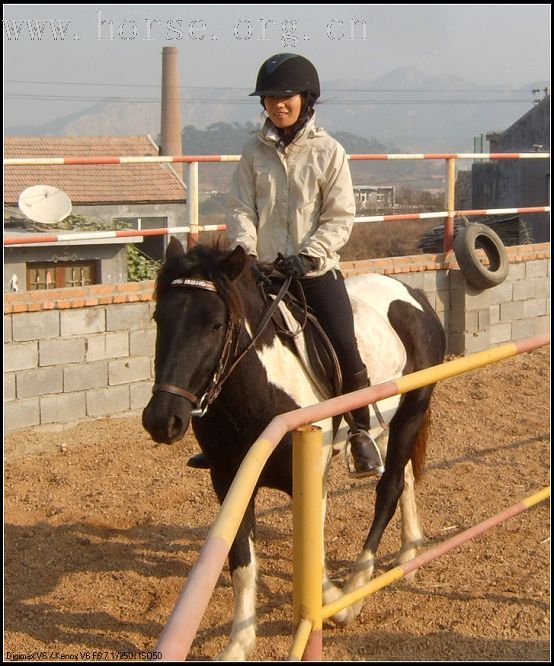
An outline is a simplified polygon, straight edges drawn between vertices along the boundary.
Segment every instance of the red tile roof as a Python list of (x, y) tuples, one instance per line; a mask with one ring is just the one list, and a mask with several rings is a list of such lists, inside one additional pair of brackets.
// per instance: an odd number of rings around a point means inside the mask
[[(183, 202), (186, 198), (185, 188), (170, 164), (125, 164), (121, 165), (101, 165), (7, 166), (4, 170), (4, 203), (16, 205), (21, 192), (29, 186), (41, 184), (52, 185), (66, 192), (74, 204), (152, 203), (157, 202)], [(82, 136), (60, 137), (20, 136), (4, 136), (4, 158), (54, 157), (147, 156), (158, 156), (158, 148), (149, 136)]]

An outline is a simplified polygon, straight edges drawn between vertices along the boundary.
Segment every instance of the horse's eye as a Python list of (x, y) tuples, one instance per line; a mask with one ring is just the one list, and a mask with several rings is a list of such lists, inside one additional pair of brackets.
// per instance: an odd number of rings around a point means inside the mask
[(216, 332), (221, 330), (223, 327), (223, 323), (219, 322), (217, 322), (212, 325), (212, 332)]

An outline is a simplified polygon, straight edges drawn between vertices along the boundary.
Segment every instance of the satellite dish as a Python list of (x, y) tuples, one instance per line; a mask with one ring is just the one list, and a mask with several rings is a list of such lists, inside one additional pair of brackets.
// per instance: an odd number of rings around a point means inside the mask
[(19, 208), (27, 218), (41, 224), (54, 224), (59, 222), (66, 218), (70, 213), (72, 209), (72, 204), (67, 194), (61, 190), (55, 187), (47, 185), (36, 185), (26, 189), (20, 194), (18, 202)]

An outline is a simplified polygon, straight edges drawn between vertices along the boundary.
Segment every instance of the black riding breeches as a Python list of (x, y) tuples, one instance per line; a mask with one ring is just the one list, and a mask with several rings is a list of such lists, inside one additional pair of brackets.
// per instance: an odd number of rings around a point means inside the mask
[(354, 322), (352, 309), (342, 274), (336, 270), (331, 270), (321, 276), (301, 279), (301, 283), (305, 294), (307, 304), (313, 311), (332, 344), (337, 355), (346, 387), (350, 378), (365, 368), (358, 349), (354, 328)]

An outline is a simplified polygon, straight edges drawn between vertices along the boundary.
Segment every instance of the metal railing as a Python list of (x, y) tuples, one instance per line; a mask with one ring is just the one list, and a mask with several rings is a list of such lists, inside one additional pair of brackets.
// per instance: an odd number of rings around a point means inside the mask
[[(300, 659), (312, 632), (316, 632), (309, 647), (309, 659), (321, 659), (321, 624), (322, 620), (363, 598), (383, 585), (375, 579), (368, 584), (369, 591), (362, 589), (345, 595), (323, 608), (321, 593), (322, 557), (321, 474), (318, 466), (312, 465), (316, 455), (321, 455), (316, 428), (304, 426), (389, 398), (549, 344), (549, 334), (502, 345), (400, 377), (396, 379), (303, 408), (279, 415), (273, 419), (250, 448), (239, 469), (181, 593), (155, 648), (168, 661), (185, 659), (188, 653), (262, 470), (269, 457), (285, 434), (303, 427), (305, 436), (300, 441), (300, 447), (309, 446), (310, 454), (297, 448), (293, 456), (293, 500), (294, 560), (296, 571), (293, 575), (293, 611), (296, 637), (290, 655), (290, 659)], [(389, 571), (390, 582), (422, 565), (425, 561), (410, 560), (392, 575)], [(547, 497), (546, 491), (541, 491), (533, 502), (541, 501)], [(525, 509), (532, 505), (528, 500), (524, 500)], [(299, 483), (302, 488), (302, 493), (295, 492)], [(448, 550), (460, 544), (449, 544)]]
[[(185, 226), (144, 230), (132, 230), (53, 234), (33, 234), (4, 238), (4, 246), (23, 245), (31, 243), (62, 242), (142, 235), (166, 235), (176, 233), (187, 233), (189, 247), (197, 243), (200, 231), (223, 231), (226, 225), (200, 225), (199, 220), (199, 193), (198, 180), (200, 163), (235, 162), (240, 161), (240, 155), (195, 155), (193, 156), (137, 156), (103, 157), (41, 158), (4, 158), (4, 166), (61, 165), (98, 165), (184, 163), (188, 165), (185, 181), (187, 189), (188, 224)], [(550, 153), (431, 153), (409, 154), (352, 154), (347, 156), (350, 161), (437, 160), (444, 160), (446, 165), (445, 211), (388, 215), (358, 216), (354, 222), (369, 222), (424, 219), (445, 219), (444, 232), (444, 251), (449, 252), (453, 247), (455, 217), (464, 216), (468, 217), (475, 216), (549, 212), (550, 206), (519, 207), (499, 209), (455, 210), (456, 159), (489, 159), (493, 160), (516, 159), (550, 159)]]

